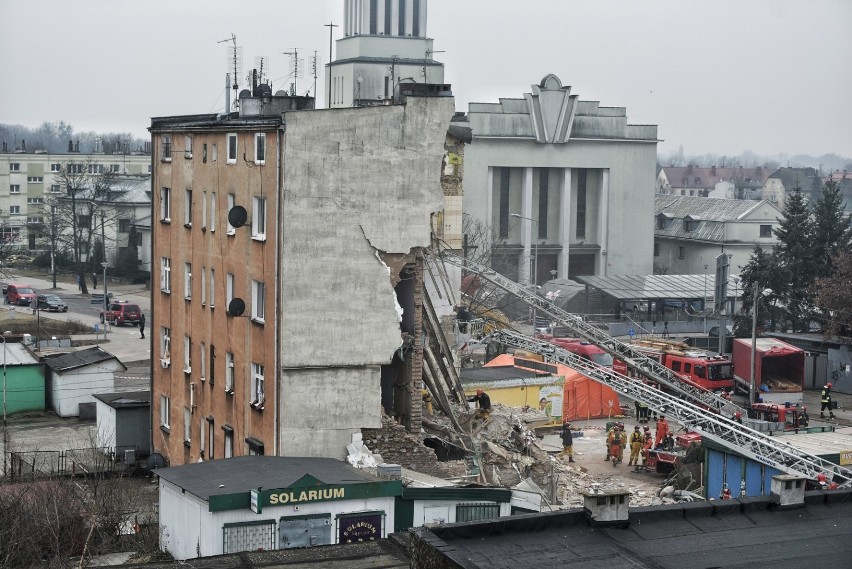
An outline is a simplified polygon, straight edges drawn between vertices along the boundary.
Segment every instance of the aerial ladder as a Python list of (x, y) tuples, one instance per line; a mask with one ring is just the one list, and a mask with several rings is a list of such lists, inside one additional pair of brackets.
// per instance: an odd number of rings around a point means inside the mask
[(446, 250), (430, 253), (438, 261), (443, 261), (459, 267), (475, 274), (515, 296), (540, 312), (549, 315), (557, 324), (569, 328), (579, 336), (602, 349), (614, 357), (624, 361), (627, 366), (660, 385), (663, 389), (679, 394), (686, 400), (719, 413), (727, 413), (733, 416), (736, 412), (746, 417), (746, 412), (734, 403), (700, 386), (684, 381), (670, 369), (650, 358), (631, 345), (618, 340), (574, 314), (569, 313), (525, 287), (509, 279), (491, 268), (460, 257)]
[(607, 367), (603, 367), (546, 341), (532, 338), (509, 330), (501, 330), (490, 333), (486, 339), (543, 356), (546, 361), (565, 365), (631, 399), (645, 402), (652, 409), (674, 419), (685, 427), (698, 432), (705, 438), (737, 453), (787, 473), (802, 476), (814, 481), (820, 473), (841, 486), (849, 486), (852, 481), (852, 470), (807, 453), (775, 438), (754, 430), (732, 419), (620, 374)]

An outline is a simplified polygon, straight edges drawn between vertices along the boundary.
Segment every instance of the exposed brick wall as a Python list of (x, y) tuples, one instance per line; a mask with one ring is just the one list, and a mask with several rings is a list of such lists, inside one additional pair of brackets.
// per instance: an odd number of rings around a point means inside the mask
[(415, 265), (414, 308), (414, 335), (415, 339), (410, 361), (410, 373), (407, 384), (409, 403), (409, 415), (406, 429), (411, 433), (417, 433), (421, 432), (422, 410), (422, 401), (423, 345), (419, 340), (422, 336), (424, 294), (425, 290), (423, 282), (423, 256), (422, 251), (418, 253)]

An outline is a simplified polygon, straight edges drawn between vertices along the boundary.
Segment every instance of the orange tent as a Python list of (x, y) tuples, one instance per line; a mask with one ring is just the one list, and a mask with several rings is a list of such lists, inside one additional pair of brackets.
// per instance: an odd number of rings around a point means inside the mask
[[(547, 366), (556, 368), (555, 374), (564, 377), (564, 388), (562, 400), (562, 420), (584, 420), (594, 418), (605, 418), (621, 414), (619, 398), (617, 393), (609, 387), (597, 382), (566, 366), (548, 362)], [(489, 362), (483, 367), (494, 367), (512, 365), (517, 368), (542, 371), (540, 362), (534, 362), (537, 366), (523, 365), (528, 359), (517, 358), (510, 354), (502, 354)]]

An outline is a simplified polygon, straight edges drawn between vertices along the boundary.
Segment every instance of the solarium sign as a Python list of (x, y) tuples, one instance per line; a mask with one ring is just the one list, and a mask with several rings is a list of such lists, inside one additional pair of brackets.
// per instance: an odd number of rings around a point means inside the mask
[(268, 504), (272, 506), (280, 505), (297, 504), (307, 502), (334, 500), (345, 499), (345, 487), (325, 487), (327, 488), (311, 489), (285, 490), (278, 492), (273, 492), (268, 497)]

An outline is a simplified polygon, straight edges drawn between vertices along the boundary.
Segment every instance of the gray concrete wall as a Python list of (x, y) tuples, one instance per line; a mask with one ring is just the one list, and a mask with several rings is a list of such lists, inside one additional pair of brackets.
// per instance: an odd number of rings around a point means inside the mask
[[(394, 352), (401, 344), (398, 305), (389, 268), (379, 255), (399, 261), (417, 247), (429, 246), (431, 214), (444, 208), (440, 174), (447, 128), (455, 107), (453, 98), (408, 98), (406, 105), (287, 113), (284, 152), (284, 190), (278, 217), (281, 228), (282, 262), (280, 280), (282, 382), (281, 389), (281, 453), (302, 443), (306, 447), (298, 452), (339, 457), (351, 430), (379, 426), (379, 366), (390, 362)], [(295, 441), (311, 432), (311, 441)], [(315, 373), (299, 368), (325, 368)]]

